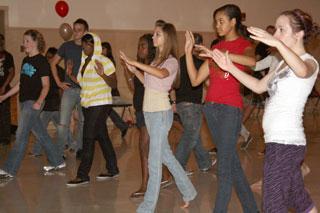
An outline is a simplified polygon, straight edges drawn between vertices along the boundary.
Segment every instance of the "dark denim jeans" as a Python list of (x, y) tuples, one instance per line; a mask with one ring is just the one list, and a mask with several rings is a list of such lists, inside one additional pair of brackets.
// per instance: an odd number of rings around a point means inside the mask
[(102, 105), (100, 106), (95, 106), (87, 108), (82, 108), (83, 113), (84, 117), (83, 142), (83, 153), (80, 165), (78, 169), (77, 176), (82, 179), (89, 180), (89, 174), (92, 164), (94, 155), (95, 147), (95, 140), (98, 141), (104, 157), (106, 161), (106, 167), (109, 173), (115, 174), (119, 172), (117, 165), (117, 161), (115, 152), (107, 131), (106, 120), (110, 113), (111, 107), (107, 105)]
[(177, 159), (184, 169), (185, 169), (187, 162), (193, 149), (196, 157), (197, 162), (200, 169), (205, 169), (209, 168), (211, 163), (211, 159), (208, 151), (206, 151), (202, 145), (200, 137), (200, 132), (202, 116), (202, 105), (198, 104), (191, 103), (185, 102), (177, 104), (177, 111), (183, 125), (183, 133), (180, 139), (175, 155)]
[(214, 210), (215, 213), (223, 213), (228, 211), (228, 204), (230, 200), (233, 186), (242, 205), (243, 211), (247, 213), (258, 212), (258, 209), (253, 195), (241, 166), (241, 164), (237, 153), (236, 146), (239, 133), (241, 126), (242, 114), (239, 108), (222, 104), (210, 103), (206, 103), (203, 109), (207, 122), (210, 131), (214, 142), (216, 145), (218, 150), (217, 154), (218, 176), (218, 190), (217, 192)]
[(8, 144), (10, 143), (11, 133), (11, 121), (10, 102), (10, 98), (7, 99), (1, 103), (0, 104), (0, 125), (1, 129), (0, 134), (0, 144)]
[(16, 140), (9, 154), (8, 158), (5, 163), (3, 170), (12, 175), (15, 176), (19, 168), (25, 153), (29, 139), (29, 136), (32, 130), (40, 144), (44, 149), (46, 153), (50, 166), (57, 166), (63, 162), (62, 156), (58, 154), (56, 144), (52, 143), (51, 139), (43, 125), (40, 119), (40, 110), (36, 110), (32, 108), (34, 101), (26, 101), (24, 102), (20, 102), (20, 112), (19, 117), (18, 128), (16, 134)]

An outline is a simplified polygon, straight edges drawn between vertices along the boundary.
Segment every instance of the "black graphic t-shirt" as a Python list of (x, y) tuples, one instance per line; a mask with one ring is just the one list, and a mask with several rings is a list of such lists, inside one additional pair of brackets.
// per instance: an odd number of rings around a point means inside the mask
[[(60, 93), (60, 89), (56, 83), (51, 72), (50, 73), (50, 88), (45, 100), (45, 104), (43, 108), (43, 111), (59, 111), (60, 107), (61, 97)], [(61, 80), (63, 80), (65, 75), (65, 70), (61, 67), (58, 65), (56, 65), (57, 71), (58, 71), (58, 75)]]
[(28, 56), (24, 58), (22, 64), (21, 68), (20, 81), (20, 93), (19, 98), (20, 102), (23, 102), (28, 100), (32, 100), (36, 101), (39, 97), (42, 89), (42, 84), (41, 77), (48, 76), (49, 76), (50, 72), (50, 67), (48, 62), (44, 55), (39, 54), (31, 57)]
[[(6, 51), (2, 51), (4, 52), (0, 52), (0, 87), (2, 87), (7, 79), (9, 74), (10, 68), (13, 68), (14, 66), (14, 61), (12, 55)], [(6, 89), (6, 91), (8, 91), (10, 87), (9, 84)]]

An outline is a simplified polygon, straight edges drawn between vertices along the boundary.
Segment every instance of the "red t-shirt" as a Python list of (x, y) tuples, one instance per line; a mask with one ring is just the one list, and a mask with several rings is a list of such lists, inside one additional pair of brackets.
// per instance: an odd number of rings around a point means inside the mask
[[(240, 92), (240, 82), (227, 72), (226, 72), (221, 69), (215, 64), (213, 60), (209, 61), (209, 81), (210, 81), (206, 97), (206, 102), (212, 102), (229, 105), (235, 107), (242, 108), (242, 98)], [(227, 41), (223, 40), (218, 43), (211, 48), (214, 49), (218, 49), (224, 51), (228, 50), (230, 54), (231, 53), (242, 55), (247, 47), (251, 46), (250, 42), (242, 37), (240, 37), (235, 40), (231, 41)], [(245, 66), (234, 63), (240, 70), (245, 70)]]

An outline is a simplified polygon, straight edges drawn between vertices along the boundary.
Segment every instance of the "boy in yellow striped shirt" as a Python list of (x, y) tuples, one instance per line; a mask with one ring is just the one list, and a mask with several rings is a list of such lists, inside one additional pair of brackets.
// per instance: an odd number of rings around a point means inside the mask
[(81, 104), (84, 116), (83, 143), (83, 154), (76, 178), (68, 182), (66, 186), (75, 186), (89, 183), (90, 178), (89, 173), (91, 168), (94, 155), (95, 140), (98, 140), (100, 146), (104, 157), (106, 161), (106, 171), (97, 176), (97, 180), (103, 180), (116, 177), (119, 175), (119, 170), (117, 166), (117, 159), (110, 139), (108, 135), (106, 124), (106, 120), (110, 112), (112, 101), (111, 88), (115, 87), (115, 69), (113, 63), (106, 57), (101, 54), (102, 50), (100, 37), (92, 33), (88, 33), (82, 37), (82, 48), (83, 48), (80, 71), (76, 77), (71, 75), (70, 78), (81, 86)]

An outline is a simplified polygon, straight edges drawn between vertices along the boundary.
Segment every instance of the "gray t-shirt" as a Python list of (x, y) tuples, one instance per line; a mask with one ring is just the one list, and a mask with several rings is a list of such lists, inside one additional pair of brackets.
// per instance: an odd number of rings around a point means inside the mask
[[(77, 45), (72, 39), (72, 41), (68, 41), (63, 43), (58, 50), (57, 54), (62, 58), (64, 59), (65, 68), (66, 68), (68, 59), (69, 60), (72, 60), (73, 64), (73, 68), (72, 73), (75, 77), (78, 74), (81, 62), (82, 47), (81, 45)], [(79, 86), (70, 79), (66, 74), (65, 78), (65, 82), (70, 83), (72, 88), (78, 88)]]

